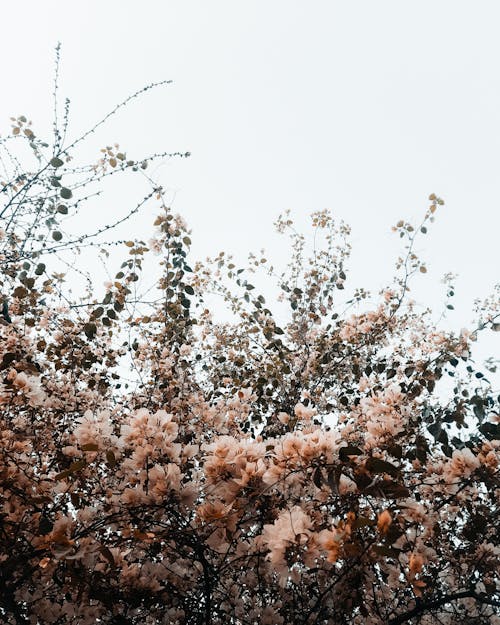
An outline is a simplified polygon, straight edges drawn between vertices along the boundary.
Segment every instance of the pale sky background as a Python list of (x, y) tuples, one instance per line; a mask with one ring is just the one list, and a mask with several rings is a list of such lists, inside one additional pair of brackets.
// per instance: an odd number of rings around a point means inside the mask
[[(352, 282), (375, 290), (389, 282), (400, 243), (389, 229), (398, 219), (418, 220), (426, 210), (428, 193), (435, 192), (447, 201), (429, 235), (417, 247), (427, 261), (429, 273), (416, 280), (415, 298), (438, 309), (442, 303), (440, 279), (446, 271), (458, 272), (456, 310), (448, 319), (457, 328), (469, 323), (473, 298), (488, 296), (499, 279), (500, 187), (500, 9), (499, 0), (418, 0), (308, 0), (156, 0), (2, 1), (0, 133), (9, 132), (9, 116), (26, 114), (38, 129), (51, 127), (51, 86), (55, 43), (62, 41), (61, 94), (72, 98), (73, 133), (86, 129), (129, 93), (152, 81), (172, 79), (174, 84), (148, 95), (106, 126), (95, 147), (119, 141), (130, 156), (165, 150), (191, 151), (191, 159), (166, 162), (154, 174), (175, 196), (174, 209), (183, 215), (193, 230), (194, 256), (214, 255), (223, 249), (240, 253), (265, 247), (270, 258), (283, 261), (288, 252), (271, 228), (278, 214), (288, 207), (301, 224), (314, 209), (330, 208), (335, 216), (352, 224), (353, 236)], [(131, 199), (120, 196), (106, 210), (115, 216)], [(150, 218), (134, 224), (134, 234), (150, 235)], [(498, 334), (488, 333), (488, 352), (499, 348)]]

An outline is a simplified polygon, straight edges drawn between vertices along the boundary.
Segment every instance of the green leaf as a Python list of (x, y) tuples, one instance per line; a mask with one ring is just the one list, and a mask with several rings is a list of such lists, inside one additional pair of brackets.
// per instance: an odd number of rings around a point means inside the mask
[(53, 523), (47, 516), (43, 515), (40, 518), (39, 525), (39, 529), (41, 534), (44, 535), (48, 534), (52, 531), (53, 527)]
[(59, 231), (54, 231), (52, 234), (52, 238), (56, 241), (58, 242), (62, 240), (62, 233)]
[(314, 472), (312, 477), (314, 485), (319, 489), (321, 488), (322, 482), (323, 481), (320, 467), (317, 467)]
[(94, 323), (86, 323), (83, 328), (86, 336), (91, 340), (95, 337), (97, 330), (96, 324)]
[(60, 194), (63, 199), (69, 199), (71, 198), (73, 194), (71, 190), (67, 188), (63, 187), (60, 191)]
[(490, 440), (495, 440), (500, 439), (500, 424), (490, 423), (489, 422), (481, 425), (479, 429), (486, 438)]
[(356, 518), (354, 524), (354, 528), (356, 529), (368, 526), (374, 526), (377, 522), (373, 519), (372, 519), (365, 517), (361, 516)]
[(348, 445), (339, 449), (339, 456), (340, 460), (345, 461), (349, 460), (349, 456), (353, 456), (362, 455), (363, 453), (361, 449), (355, 446), (351, 445)]
[(74, 473), (80, 470), (86, 466), (85, 460), (78, 460), (80, 461), (73, 462), (68, 469), (65, 470), (56, 475), (54, 479), (57, 481), (64, 479)]
[(91, 316), (94, 318), (98, 318), (99, 317), (103, 314), (104, 310), (103, 307), (99, 306), (93, 311)]
[(108, 450), (106, 453), (106, 456), (107, 462), (110, 467), (114, 467), (116, 464), (116, 459), (114, 454), (112, 450)]
[(373, 547), (373, 550), (376, 554), (397, 559), (399, 555), (400, 551), (400, 550), (390, 547), (381, 545), (377, 545)]
[(390, 481), (384, 481), (376, 485), (376, 487), (385, 497), (394, 498), (406, 498), (410, 496), (410, 492), (408, 488), (402, 484), (396, 482)]
[(0, 366), (0, 370), (4, 370), (10, 366), (12, 362), (15, 362), (17, 357), (16, 353), (12, 352), (8, 352), (3, 355), (3, 357), (2, 362)]
[(102, 545), (99, 549), (100, 553), (108, 560), (112, 567), (115, 567), (116, 565), (114, 558), (112, 553), (108, 547), (104, 545)]
[(366, 469), (373, 473), (387, 473), (391, 475), (399, 475), (399, 469), (392, 464), (379, 458), (371, 457), (367, 461), (365, 465)]
[(391, 446), (390, 446), (387, 451), (393, 456), (399, 459), (402, 458), (403, 451), (401, 445), (395, 444)]
[(60, 158), (56, 157), (55, 157), (51, 159), (50, 164), (52, 167), (57, 168), (58, 168), (64, 165), (64, 163)]
[(13, 294), (16, 298), (21, 299), (25, 298), (28, 294), (28, 292), (26, 288), (19, 286), (14, 290)]

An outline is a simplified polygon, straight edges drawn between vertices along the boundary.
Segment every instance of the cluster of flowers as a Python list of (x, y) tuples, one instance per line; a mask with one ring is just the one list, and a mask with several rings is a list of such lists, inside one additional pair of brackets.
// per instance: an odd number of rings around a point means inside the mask
[[(496, 433), (496, 409), (487, 385), (473, 389), (464, 378), (446, 400), (434, 389), (446, 371), (469, 363), (469, 334), (446, 335), (427, 325), (391, 293), (377, 309), (326, 324), (325, 288), (336, 289), (341, 277), (320, 288), (289, 289), (293, 316), (281, 329), (259, 298), (245, 300), (256, 309), (232, 324), (215, 324), (206, 310), (198, 316), (195, 332), (191, 312), (207, 287), (208, 272), (184, 283), (183, 222), (166, 218), (157, 221), (161, 232), (152, 248), (159, 253), (168, 243), (171, 255), (160, 283), (167, 300), (147, 315), (120, 314), (126, 304), (127, 275), (108, 285), (106, 323), (99, 323), (103, 308), (80, 320), (71, 310), (40, 303), (41, 293), (32, 288), (30, 308), (24, 305), (25, 289), (11, 301), (11, 323), (0, 324), (0, 620), (9, 625), (201, 623), (245, 625), (304, 623), (375, 625), (417, 622), (430, 625), (475, 622), (499, 625), (500, 588), (498, 531), (500, 442)], [(139, 381), (125, 390), (121, 385), (124, 358)], [(330, 220), (316, 217), (316, 227), (328, 227)], [(471, 437), (460, 436), (462, 425), (470, 425)], [(307, 280), (316, 274), (308, 267)]]

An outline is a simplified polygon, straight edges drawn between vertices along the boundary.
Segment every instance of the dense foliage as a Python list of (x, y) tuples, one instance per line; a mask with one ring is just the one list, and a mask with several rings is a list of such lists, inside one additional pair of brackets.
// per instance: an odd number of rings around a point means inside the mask
[[(71, 218), (107, 175), (143, 174), (150, 159), (131, 160), (116, 147), (105, 147), (93, 166), (72, 164), (79, 140), (67, 143), (56, 122), (52, 144), (41, 141), (25, 117), (20, 115), (0, 144), (2, 162), (0, 242), (2, 313), (0, 319), (0, 613), (4, 624), (235, 624), (500, 624), (499, 451), (498, 399), (469, 353), (477, 333), (497, 329), (498, 295), (483, 304), (476, 329), (444, 333), (407, 297), (411, 275), (427, 271), (414, 252), (414, 239), (425, 233), (442, 201), (433, 194), (423, 222), (417, 229), (402, 220), (395, 228), (405, 246), (394, 283), (374, 299), (360, 288), (347, 298), (348, 229), (324, 211), (312, 215), (316, 241), (312, 250), (286, 214), (277, 223), (279, 231), (290, 234), (292, 255), (286, 272), (275, 276), (276, 301), (269, 305), (251, 282), (252, 271), (269, 267), (266, 258), (251, 257), (251, 271), (239, 268), (223, 253), (209, 263), (192, 263), (188, 258), (191, 241), (185, 223), (165, 205), (163, 190), (153, 184), (144, 201), (158, 203), (155, 235), (149, 242), (123, 241), (124, 263), (100, 294), (102, 280), (95, 281), (79, 299), (66, 288), (85, 257), (75, 255), (113, 226), (82, 234), (71, 233)], [(148, 298), (140, 293), (143, 270), (152, 254), (160, 275)], [(232, 322), (218, 323), (211, 309), (215, 292), (235, 315)], [(34, 168), (25, 170), (15, 155), (21, 144), (34, 156)]]

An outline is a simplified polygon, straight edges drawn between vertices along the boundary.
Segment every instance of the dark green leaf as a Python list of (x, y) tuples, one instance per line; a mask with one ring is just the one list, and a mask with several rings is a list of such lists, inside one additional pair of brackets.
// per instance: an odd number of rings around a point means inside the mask
[(92, 312), (92, 316), (93, 318), (97, 318), (101, 316), (102, 315), (104, 311), (103, 307), (99, 306)]
[(484, 436), (490, 440), (496, 440), (500, 439), (500, 424), (496, 423), (491, 423), (484, 423), (478, 428)]
[(346, 462), (349, 458), (349, 456), (353, 456), (362, 455), (363, 453), (361, 449), (355, 446), (351, 445), (346, 446), (339, 449), (339, 456), (340, 460)]
[(320, 467), (317, 467), (314, 472), (313, 475), (313, 482), (318, 489), (320, 489), (322, 484), (322, 475)]
[(379, 458), (374, 457), (370, 457), (366, 462), (365, 466), (370, 472), (375, 473), (387, 473), (394, 476), (399, 474), (399, 469), (392, 464), (386, 461)]
[(64, 165), (64, 163), (60, 158), (56, 157), (55, 157), (51, 159), (50, 164), (52, 167), (57, 168), (58, 168)]
[(84, 332), (87, 337), (91, 340), (95, 337), (97, 330), (96, 324), (94, 323), (86, 323), (84, 326)]
[(39, 530), (42, 535), (44, 535), (48, 534), (52, 531), (53, 527), (53, 523), (47, 516), (43, 515), (40, 517), (39, 526)]
[(60, 191), (60, 194), (63, 199), (70, 199), (72, 196), (73, 195), (71, 190), (67, 188), (63, 187)]

